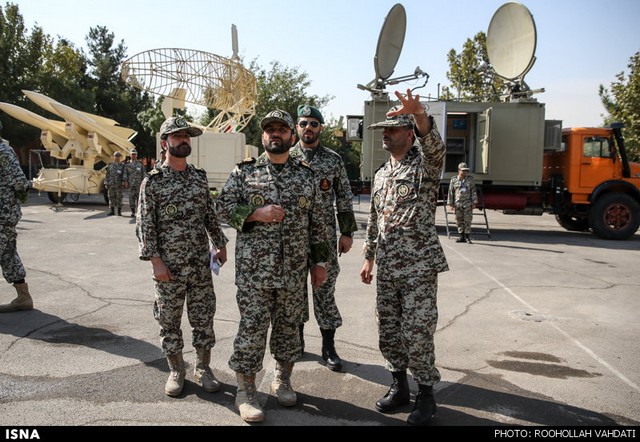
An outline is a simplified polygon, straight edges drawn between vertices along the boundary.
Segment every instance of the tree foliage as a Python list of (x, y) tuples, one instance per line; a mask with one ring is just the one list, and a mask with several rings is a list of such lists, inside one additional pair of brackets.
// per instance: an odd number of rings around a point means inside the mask
[(610, 89), (606, 89), (603, 85), (600, 85), (599, 90), (601, 101), (609, 115), (604, 117), (604, 123), (608, 124), (612, 122), (622, 122), (624, 125), (623, 133), (628, 154), (630, 160), (636, 161), (640, 161), (640, 52), (636, 52), (630, 59), (628, 66), (629, 70), (628, 78), (623, 71), (616, 75), (616, 80), (610, 84)]
[(452, 85), (443, 87), (441, 99), (446, 100), (485, 102), (500, 100), (500, 91), (505, 87), (502, 79), (498, 77), (490, 66), (486, 46), (486, 34), (480, 31), (471, 39), (467, 39), (460, 54), (455, 49), (451, 49), (447, 55), (449, 70), (446, 75)]

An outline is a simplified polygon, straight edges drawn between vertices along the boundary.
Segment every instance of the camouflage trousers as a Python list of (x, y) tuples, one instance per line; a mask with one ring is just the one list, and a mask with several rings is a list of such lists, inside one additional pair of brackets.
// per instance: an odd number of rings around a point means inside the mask
[(135, 183), (132, 185), (130, 185), (128, 194), (129, 198), (129, 202), (130, 210), (133, 212), (137, 212), (137, 207), (139, 195), (140, 185), (142, 183), (137, 183), (137, 186)]
[(178, 269), (170, 268), (174, 277), (174, 281), (155, 281), (155, 298), (153, 313), (160, 326), (161, 348), (166, 355), (174, 355), (183, 351), (184, 344), (181, 327), (184, 305), (186, 300), (187, 315), (192, 331), (192, 344), (194, 348), (211, 349), (215, 344), (215, 336), (213, 326), (216, 307), (216, 298), (210, 269), (205, 265), (194, 266), (186, 265)]
[(109, 205), (110, 209), (122, 209), (123, 193), (123, 188), (119, 185), (110, 185), (108, 189), (108, 193)]
[(458, 232), (459, 233), (471, 234), (471, 227), (473, 215), (473, 210), (472, 206), (456, 206), (455, 211), (455, 215)]
[(440, 379), (440, 374), (435, 365), (434, 337), (438, 318), (437, 302), (438, 274), (434, 271), (424, 273), (424, 274), (391, 281), (377, 279), (376, 316), (379, 334), (379, 347), (390, 371), (410, 370), (416, 383), (423, 385), (435, 385)]
[[(322, 286), (317, 289), (312, 290), (314, 314), (319, 327), (322, 329), (336, 329), (342, 325), (342, 319), (335, 300), (335, 286), (340, 270), (336, 252), (334, 251), (328, 263), (327, 278)], [(309, 288), (305, 287), (304, 293), (306, 306), (303, 318), (303, 322), (309, 321), (308, 294)]]
[(256, 374), (263, 368), (263, 361), (266, 350), (266, 344), (269, 327), (271, 324), (271, 332), (269, 346), (271, 354), (277, 361), (286, 362), (294, 362), (299, 358), (302, 348), (298, 328), (304, 305), (300, 290), (243, 288), (238, 287), (236, 298), (240, 314), (240, 321), (232, 355), (229, 360), (228, 365), (233, 371), (245, 374)]
[(16, 225), (12, 224), (0, 224), (0, 265), (4, 279), (11, 284), (26, 277), (26, 272), (22, 262), (17, 251), (17, 236)]

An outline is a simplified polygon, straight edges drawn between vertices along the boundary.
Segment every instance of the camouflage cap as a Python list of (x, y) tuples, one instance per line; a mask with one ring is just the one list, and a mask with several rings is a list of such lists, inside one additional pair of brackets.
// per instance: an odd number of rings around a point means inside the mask
[(191, 137), (195, 137), (200, 136), (203, 132), (202, 130), (194, 126), (190, 126), (188, 122), (182, 117), (172, 117), (165, 120), (162, 125), (160, 129), (160, 133), (161, 137), (177, 132), (182, 131), (186, 131)]
[[(409, 114), (401, 114), (391, 117), (387, 116), (385, 121), (380, 122), (369, 125), (368, 128), (369, 130), (376, 129), (383, 129), (387, 127), (404, 127), (412, 129), (414, 128), (414, 120), (413, 115)], [(387, 113), (395, 111), (399, 109), (399, 106), (393, 106)]]
[(130, 152), (131, 155), (137, 155), (137, 153), (136, 149), (132, 149)]
[(469, 168), (467, 164), (468, 163), (462, 162), (458, 164), (458, 170), (464, 170), (468, 171), (469, 169)]
[(119, 151), (117, 151), (114, 153), (114, 157), (121, 157), (122, 155), (123, 154)]
[(285, 111), (276, 109), (268, 113), (260, 122), (260, 126), (263, 131), (267, 125), (272, 122), (277, 121), (287, 125), (293, 130), (295, 126), (294, 122), (290, 114)]
[(321, 124), (325, 124), (323, 117), (321, 113), (318, 109), (307, 104), (298, 106), (297, 110), (297, 114), (298, 118), (303, 117), (308, 117), (317, 119)]

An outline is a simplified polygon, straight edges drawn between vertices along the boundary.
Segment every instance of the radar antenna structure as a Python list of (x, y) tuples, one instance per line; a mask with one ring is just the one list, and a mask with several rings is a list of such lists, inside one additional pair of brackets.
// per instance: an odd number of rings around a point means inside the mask
[(500, 97), (505, 101), (530, 100), (534, 93), (544, 92), (545, 89), (531, 90), (524, 80), (524, 76), (530, 71), (536, 61), (535, 52), (537, 40), (536, 26), (533, 17), (527, 7), (519, 3), (509, 2), (498, 8), (491, 19), (487, 33), (486, 45), (488, 58), (495, 73), (507, 82), (507, 94)]
[(422, 71), (419, 66), (415, 69), (413, 74), (394, 78), (389, 78), (393, 73), (401, 53), (404, 41), (406, 29), (406, 12), (402, 4), (398, 3), (393, 6), (386, 17), (380, 32), (374, 58), (374, 68), (376, 77), (365, 85), (359, 84), (356, 86), (362, 90), (366, 90), (370, 92), (375, 96), (381, 96), (386, 95), (384, 89), (386, 85), (394, 85), (404, 81), (425, 77), (425, 81), (423, 85), (418, 87), (424, 87), (428, 80), (428, 74)]
[(171, 116), (174, 108), (184, 108), (186, 102), (207, 107), (218, 111), (215, 117), (204, 129), (215, 133), (238, 132), (245, 128), (255, 113), (255, 108), (257, 97), (257, 84), (255, 76), (241, 64), (237, 54), (237, 36), (235, 24), (232, 28), (233, 49), (234, 53), (232, 59), (197, 50), (173, 48), (154, 49), (142, 52), (124, 61), (122, 65), (122, 78), (129, 85), (165, 97), (162, 108), (166, 118)]

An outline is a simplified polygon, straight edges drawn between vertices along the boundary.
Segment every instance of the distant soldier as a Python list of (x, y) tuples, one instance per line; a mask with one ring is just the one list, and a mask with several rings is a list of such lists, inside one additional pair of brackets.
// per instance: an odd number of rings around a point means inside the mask
[(211, 259), (218, 259), (222, 266), (227, 260), (226, 246), (228, 239), (223, 232), (214, 207), (214, 200), (209, 191), (206, 172), (186, 162), (191, 152), (191, 138), (203, 134), (199, 128), (191, 126), (182, 117), (173, 117), (165, 120), (160, 129), (161, 144), (168, 151), (167, 159), (159, 169), (152, 170), (142, 183), (140, 190), (139, 212), (136, 219), (136, 233), (139, 240), (139, 259), (151, 262), (155, 287), (154, 317), (160, 326), (161, 345), (168, 362), (170, 373), (165, 385), (165, 394), (174, 397), (180, 395), (183, 389), (186, 370), (183, 355), (184, 344), (181, 325), (185, 303), (191, 330), (192, 344), (196, 352), (196, 362), (193, 373), (195, 380), (207, 392), (216, 392), (222, 387), (210, 368), (211, 350), (216, 342), (213, 325), (216, 308), (216, 298), (209, 264)]
[(160, 158), (156, 160), (155, 164), (154, 165), (154, 169), (160, 169), (165, 161), (166, 159), (166, 151), (165, 149), (161, 149), (160, 156)]
[(139, 194), (140, 186), (144, 177), (146, 176), (145, 170), (142, 162), (137, 159), (138, 157), (137, 152), (134, 148), (131, 152), (131, 160), (125, 164), (125, 179), (129, 192), (129, 203), (131, 211), (131, 217), (135, 217)]
[(104, 183), (108, 192), (109, 206), (110, 209), (109, 216), (114, 215), (116, 209), (118, 215), (122, 217), (122, 211), (123, 189), (125, 185), (125, 165), (122, 161), (123, 154), (117, 150), (114, 154), (114, 162), (110, 163), (107, 167), (106, 175)]
[[(313, 172), (309, 165), (289, 155), (294, 133), (295, 123), (286, 111), (274, 110), (261, 119), (262, 141), (265, 152), (256, 159), (250, 158), (238, 164), (231, 173), (216, 202), (221, 218), (237, 231), (235, 282), (238, 290), (236, 296), (240, 314), (240, 321), (229, 366), (236, 374), (238, 385), (235, 403), (242, 419), (248, 422), (264, 421), (264, 414), (257, 400), (255, 380), (256, 374), (262, 369), (269, 329), (271, 325), (269, 349), (277, 363), (271, 389), (281, 406), (294, 406), (298, 400), (290, 380), (295, 361), (300, 358), (301, 348), (298, 326), (308, 305), (303, 293), (309, 272), (314, 290), (326, 280), (326, 266), (330, 253), (324, 211), (317, 209), (321, 203)], [(313, 265), (309, 270), (309, 260)]]
[(477, 205), (477, 194), (475, 184), (472, 176), (468, 174), (469, 168), (467, 164), (463, 162), (458, 165), (458, 174), (452, 177), (449, 186), (447, 204), (455, 213), (457, 229), (460, 236), (456, 242), (465, 242), (472, 243), (470, 236), (473, 212)]
[[(324, 210), (327, 220), (328, 234), (331, 245), (331, 256), (328, 262), (328, 274), (326, 282), (312, 292), (314, 313), (322, 336), (321, 356), (330, 370), (341, 371), (342, 362), (335, 348), (335, 330), (342, 325), (342, 319), (335, 298), (336, 283), (340, 270), (338, 254), (346, 253), (351, 249), (353, 241), (353, 233), (358, 230), (353, 209), (353, 197), (348, 177), (341, 156), (320, 143), (320, 135), (323, 129), (324, 120), (320, 110), (309, 105), (300, 105), (297, 110), (298, 114), (297, 129), (299, 141), (291, 150), (291, 156), (303, 158), (314, 170), (317, 189), (321, 197), (322, 205), (317, 210)], [(300, 326), (300, 333), (304, 352), (304, 322)], [(304, 321), (308, 321), (309, 315), (307, 307)], [(305, 285), (305, 296), (308, 290)], [(338, 229), (340, 233), (339, 239), (337, 233)]]
[(29, 310), (33, 308), (33, 302), (25, 278), (27, 274), (17, 251), (17, 235), (16, 226), (22, 216), (20, 202), (26, 202), (28, 196), (29, 182), (23, 172), (13, 149), (0, 137), (0, 265), (4, 279), (9, 283), (13, 285), (17, 292), (17, 297), (8, 304), (0, 305), (0, 313), (12, 312), (20, 310)]

